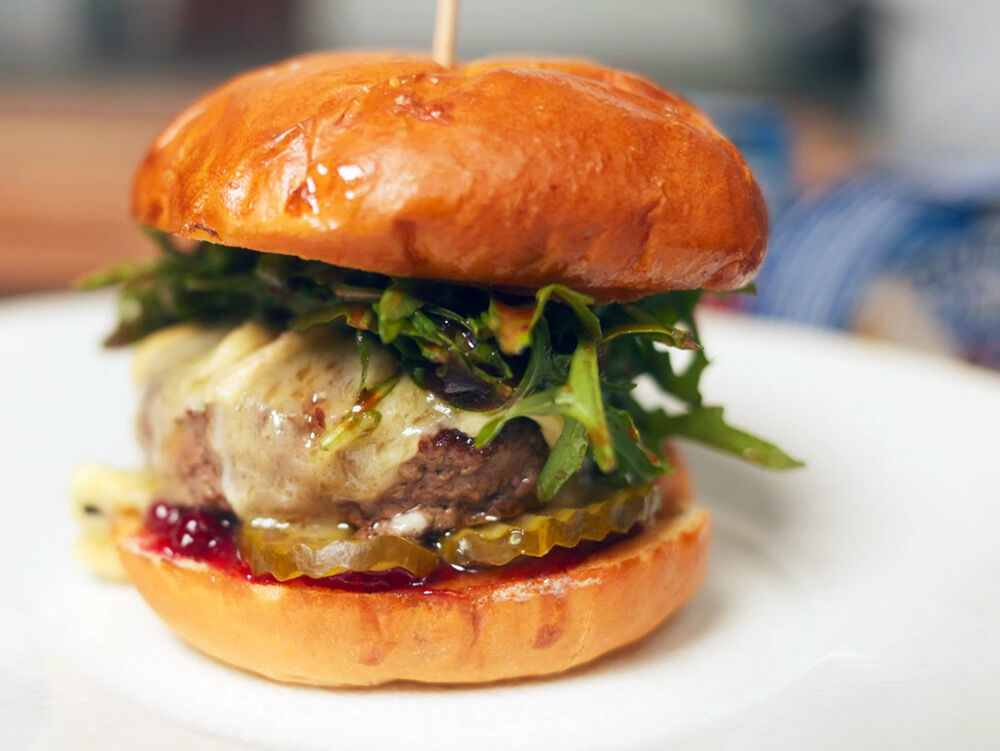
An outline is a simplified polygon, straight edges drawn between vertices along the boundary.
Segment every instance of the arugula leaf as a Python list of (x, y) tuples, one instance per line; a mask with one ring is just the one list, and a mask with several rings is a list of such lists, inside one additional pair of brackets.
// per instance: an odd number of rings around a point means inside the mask
[(568, 381), (556, 390), (554, 397), (555, 404), (563, 408), (563, 414), (580, 422), (584, 427), (596, 462), (599, 468), (605, 472), (609, 472), (614, 469), (617, 463), (606, 419), (599, 378), (596, 346), (593, 342), (581, 341), (576, 348), (571, 361)]
[(700, 350), (701, 346), (689, 333), (676, 327), (653, 323), (635, 323), (620, 325), (608, 330), (603, 337), (603, 341), (607, 342), (621, 337), (632, 336), (646, 337), (650, 339), (672, 347), (688, 350)]
[[(671, 334), (657, 339), (660, 343), (676, 348), (695, 350), (691, 360), (683, 371), (678, 372), (674, 369), (671, 355), (657, 350), (650, 339), (639, 336), (626, 336), (609, 340), (608, 363), (609, 376), (622, 380), (632, 380), (639, 375), (645, 374), (651, 376), (660, 388), (692, 406), (701, 406), (701, 396), (699, 387), (701, 374), (709, 362), (699, 342), (698, 330), (692, 313), (699, 298), (698, 292), (675, 292), (655, 296), (612, 309), (609, 313), (617, 328), (627, 330), (631, 327), (648, 326), (666, 329)], [(687, 330), (677, 328), (676, 323), (683, 323)]]
[(339, 303), (334, 305), (295, 317), (289, 321), (288, 325), (292, 330), (302, 331), (315, 326), (330, 323), (338, 319), (343, 319), (351, 328), (367, 331), (375, 330), (375, 316), (371, 307), (358, 304), (346, 303)]
[(643, 445), (641, 437), (629, 413), (625, 410), (609, 407), (607, 411), (608, 424), (616, 452), (622, 461), (623, 468), (644, 479), (649, 479), (664, 473), (667, 469), (659, 456), (648, 449)]
[(726, 423), (723, 418), (723, 408), (719, 406), (706, 406), (691, 411), (684, 415), (669, 416), (662, 412), (656, 417), (657, 428), (666, 435), (679, 435), (734, 455), (751, 462), (775, 469), (786, 469), (804, 466), (802, 462), (789, 456), (775, 445), (732, 426)]
[(514, 399), (519, 400), (533, 392), (542, 382), (551, 368), (552, 347), (547, 324), (543, 319), (532, 329), (532, 343), (529, 359), (514, 394)]
[(536, 303), (531, 322), (532, 327), (537, 323), (544, 311), (546, 304), (551, 298), (555, 297), (570, 306), (579, 319), (589, 337), (595, 340), (601, 340), (601, 323), (589, 306), (594, 303), (593, 299), (586, 295), (579, 293), (564, 285), (558, 284), (551, 284), (539, 289), (536, 294)]
[(74, 289), (86, 291), (100, 289), (121, 284), (141, 277), (149, 273), (154, 266), (152, 265), (146, 266), (126, 263), (116, 265), (87, 274), (73, 281)]
[(537, 494), (540, 501), (548, 501), (554, 497), (570, 477), (580, 470), (588, 448), (588, 440), (585, 427), (573, 418), (565, 417), (563, 430), (553, 447), (537, 481)]
[(405, 321), (418, 311), (422, 304), (420, 300), (407, 294), (402, 288), (400, 284), (394, 282), (384, 291), (378, 301), (372, 307), (378, 319), (378, 333), (384, 344), (391, 344), (401, 332)]

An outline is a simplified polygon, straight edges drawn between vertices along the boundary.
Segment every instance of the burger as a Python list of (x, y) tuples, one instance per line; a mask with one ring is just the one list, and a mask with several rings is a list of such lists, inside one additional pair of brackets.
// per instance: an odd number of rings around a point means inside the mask
[[(139, 473), (84, 466), (74, 480), (74, 504), (84, 528), (80, 553), (99, 573), (127, 576), (157, 614), (189, 644), (216, 659), (275, 680), (326, 686), (370, 685), (393, 681), (474, 683), (554, 673), (580, 665), (651, 633), (695, 592), (705, 573), (710, 516), (692, 503), (687, 475), (672, 440), (684, 437), (774, 468), (797, 464), (776, 447), (724, 422), (722, 408), (703, 403), (698, 381), (708, 363), (692, 313), (702, 291), (745, 290), (766, 252), (766, 214), (760, 191), (740, 154), (693, 105), (638, 76), (581, 61), (487, 60), (449, 69), (419, 57), (389, 54), (314, 54), (240, 75), (189, 106), (157, 137), (137, 170), (131, 196), (132, 217), (160, 248), (155, 261), (93, 274), (83, 287), (119, 286), (119, 324), (106, 343), (135, 346), (133, 371), (141, 396), (137, 433), (147, 462)], [(634, 392), (640, 381), (670, 397), (650, 402)]]

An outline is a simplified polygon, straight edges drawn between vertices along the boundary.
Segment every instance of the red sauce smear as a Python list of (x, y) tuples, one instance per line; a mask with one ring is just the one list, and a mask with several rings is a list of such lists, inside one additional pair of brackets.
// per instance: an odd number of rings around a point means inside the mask
[(301, 577), (282, 582), (267, 574), (254, 574), (245, 560), (240, 556), (236, 542), (237, 520), (233, 514), (212, 509), (179, 506), (158, 500), (149, 508), (144, 521), (144, 548), (168, 558), (186, 558), (204, 563), (223, 573), (260, 584), (281, 584), (285, 586), (309, 586), (365, 593), (372, 593), (421, 587), (442, 595), (448, 591), (433, 588), (461, 574), (487, 570), (500, 574), (500, 578), (524, 578), (549, 575), (563, 571), (579, 563), (590, 554), (613, 544), (628, 535), (614, 535), (598, 543), (584, 542), (571, 549), (556, 548), (543, 557), (520, 559), (500, 568), (460, 569), (443, 562), (425, 577), (419, 577), (402, 568), (379, 571), (346, 572), (323, 578)]

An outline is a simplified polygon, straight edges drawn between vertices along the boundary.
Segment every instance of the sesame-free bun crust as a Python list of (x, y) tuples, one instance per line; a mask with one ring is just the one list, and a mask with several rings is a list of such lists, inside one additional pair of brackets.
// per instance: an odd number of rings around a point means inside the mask
[(732, 289), (747, 284), (764, 257), (767, 219), (760, 192), (740, 154), (693, 105), (638, 76), (578, 60), (485, 60), (448, 70), (427, 59), (388, 53), (306, 55), (240, 75), (198, 100), (176, 117), (150, 147), (133, 181), (132, 213), (137, 222), (184, 237), (313, 259), (340, 266), (396, 275), (528, 289), (559, 282), (606, 300), (635, 298), (671, 289)]
[(316, 587), (252, 583), (197, 563), (169, 559), (148, 550), (137, 536), (120, 536), (119, 553), (129, 577), (153, 609), (188, 643), (217, 659), (274, 680), (322, 686), (366, 686), (401, 680), (434, 683), (475, 683), (555, 673), (580, 665), (647, 635), (688, 600), (703, 579), (710, 523), (707, 511), (689, 508), (657, 521), (638, 534), (588, 556), (574, 566), (552, 573), (514, 577), (497, 574), (464, 574), (424, 589), (407, 589), (368, 594)]

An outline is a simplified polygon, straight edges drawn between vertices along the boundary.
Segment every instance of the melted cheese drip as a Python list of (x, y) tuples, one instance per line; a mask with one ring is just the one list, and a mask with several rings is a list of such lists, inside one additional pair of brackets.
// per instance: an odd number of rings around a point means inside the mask
[[(376, 407), (383, 417), (375, 429), (333, 453), (318, 448), (319, 438), (355, 404), (360, 386), (360, 362), (353, 339), (319, 330), (280, 333), (253, 322), (228, 331), (186, 325), (169, 328), (150, 336), (138, 346), (133, 372), (146, 390), (145, 443), (151, 470), (167, 494), (173, 481), (168, 454), (179, 423), (187, 414), (205, 412), (210, 416), (207, 438), (220, 463), (222, 491), (238, 517), (317, 513), (330, 501), (354, 501), (363, 507), (370, 504), (395, 481), (398, 467), (416, 456), (421, 438), (449, 428), (474, 436), (491, 416), (453, 408), (404, 377)], [(375, 384), (391, 375), (397, 365), (385, 351), (373, 347), (367, 383)], [(539, 419), (545, 438), (552, 444), (562, 429), (560, 417)]]

